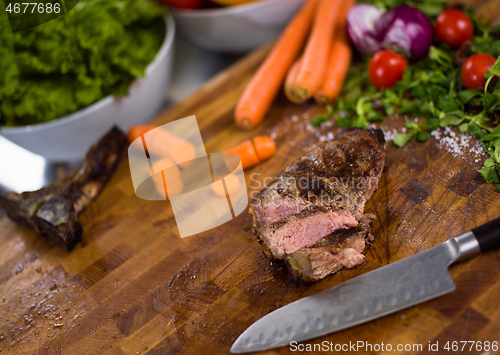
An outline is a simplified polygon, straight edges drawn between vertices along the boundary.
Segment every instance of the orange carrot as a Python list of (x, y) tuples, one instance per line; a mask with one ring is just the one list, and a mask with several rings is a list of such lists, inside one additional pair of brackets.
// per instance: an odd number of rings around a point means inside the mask
[(247, 140), (232, 148), (225, 151), (225, 153), (229, 153), (237, 155), (241, 160), (243, 170), (256, 165), (261, 162), (251, 141)]
[(322, 86), (315, 95), (315, 99), (317, 103), (322, 104), (333, 101), (339, 94), (341, 90), (351, 62), (352, 54), (352, 50), (348, 42), (346, 37), (343, 35), (337, 37), (331, 50), (328, 66)]
[(330, 49), (334, 34), (334, 30), (338, 21), (339, 13), (342, 4), (342, 0), (321, 0), (316, 10), (312, 29), (303, 54), (301, 66), (297, 73), (296, 84), (294, 89), (295, 95), (301, 100), (306, 100), (312, 97), (318, 89), (322, 83), (326, 69)]
[(155, 128), (157, 128), (157, 126), (149, 124), (137, 124), (139, 125), (134, 125), (129, 128), (127, 135), (128, 140), (129, 144), (130, 144), (138, 138), (147, 132)]
[(155, 173), (152, 177), (155, 184), (156, 189), (162, 196), (164, 192), (167, 197), (172, 197), (181, 193), (184, 187), (184, 185), (177, 165), (168, 158), (164, 158), (157, 161), (153, 166), (153, 170)]
[(294, 91), (295, 82), (296, 80), (298, 71), (301, 64), (301, 57), (294, 62), (292, 66), (291, 66), (285, 79), (284, 92), (287, 98), (292, 102), (298, 104), (304, 102), (297, 97), (296, 98)]
[(235, 121), (242, 129), (251, 129), (258, 125), (266, 114), (273, 100), (281, 86), (288, 70), (301, 49), (311, 25), (313, 19), (317, 4), (320, 0), (308, 0), (302, 8), (295, 16), (285, 29), (269, 54), (247, 86), (244, 92), (238, 102), (235, 111)]
[[(276, 150), (275, 142), (270, 137), (264, 136), (258, 136), (253, 138), (253, 141), (247, 140), (232, 148), (225, 151), (225, 153), (229, 153), (237, 155), (241, 161), (243, 169), (246, 169), (252, 167), (269, 158), (275, 154)], [(234, 162), (230, 159), (226, 159), (226, 164), (231, 171), (234, 166)]]
[(354, 0), (347, 0), (343, 5), (343, 10), (338, 23), (335, 39), (334, 40), (330, 52), (326, 72), (321, 86), (314, 96), (317, 103), (322, 104), (333, 101), (339, 94), (341, 90), (351, 62), (352, 55), (352, 51), (345, 32), (345, 24), (348, 12), (354, 3)]
[(258, 136), (253, 138), (253, 144), (260, 161), (263, 161), (273, 156), (276, 152), (276, 146), (274, 140), (269, 137), (265, 136)]
[[(240, 187), (240, 183), (237, 176), (233, 174), (229, 174), (223, 178), (225, 184), (229, 195), (233, 195), (234, 194), (238, 191)], [(222, 197), (226, 196), (226, 193), (222, 184), (213, 184), (211, 185), (213, 190), (217, 195)]]
[(147, 134), (145, 138), (146, 146), (149, 154), (154, 154), (160, 156), (169, 158), (182, 167), (188, 166), (196, 156), (196, 147), (191, 143), (177, 136), (163, 128), (150, 125), (137, 125), (130, 128), (128, 134), (129, 141), (133, 141), (142, 135)]

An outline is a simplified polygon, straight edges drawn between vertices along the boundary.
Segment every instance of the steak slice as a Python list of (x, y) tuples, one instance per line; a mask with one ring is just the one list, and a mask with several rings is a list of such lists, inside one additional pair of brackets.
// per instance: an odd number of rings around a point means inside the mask
[(290, 274), (292, 281), (308, 283), (317, 281), (344, 268), (352, 268), (361, 265), (366, 260), (362, 253), (367, 243), (374, 239), (370, 232), (370, 226), (366, 223), (360, 223), (358, 226), (350, 229), (339, 230), (321, 239), (312, 246), (302, 248), (288, 255), (284, 259)]
[(378, 129), (363, 130), (358, 128), (345, 129), (333, 140), (325, 142), (291, 164), (267, 187), (257, 194), (250, 208), (250, 212), (253, 216), (254, 230), (264, 245), (266, 255), (272, 259), (280, 259), (304, 247), (311, 247), (319, 240), (339, 229), (348, 229), (356, 226), (363, 217), (364, 206), (377, 187), (384, 166), (385, 156), (385, 139), (382, 131)]
[(264, 226), (291, 216), (312, 205), (322, 206), (333, 211), (343, 211), (351, 214), (355, 219), (359, 219), (363, 216), (364, 205), (376, 189), (384, 166), (385, 156), (385, 141), (383, 132), (379, 129), (363, 130), (359, 128), (344, 129), (334, 140), (324, 142), (314, 149), (292, 163), (280, 173), (274, 181), (256, 195), (250, 208), (250, 213), (254, 216), (254, 229), (259, 230)]

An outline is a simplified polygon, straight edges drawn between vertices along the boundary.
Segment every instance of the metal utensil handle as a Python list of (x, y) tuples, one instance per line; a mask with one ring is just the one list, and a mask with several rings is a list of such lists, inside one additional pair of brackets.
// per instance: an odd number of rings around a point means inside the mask
[(483, 252), (495, 249), (500, 248), (500, 218), (498, 218), (472, 230), (472, 232), (478, 241), (482, 253)]

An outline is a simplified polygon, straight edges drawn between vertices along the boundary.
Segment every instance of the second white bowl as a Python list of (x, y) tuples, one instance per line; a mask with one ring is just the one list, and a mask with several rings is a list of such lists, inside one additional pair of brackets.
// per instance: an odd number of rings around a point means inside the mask
[(242, 5), (222, 8), (191, 10), (173, 9), (179, 31), (188, 39), (202, 48), (212, 51), (235, 53), (247, 52), (260, 46), (277, 37), (294, 14), (298, 11), (304, 0), (261, 0)]

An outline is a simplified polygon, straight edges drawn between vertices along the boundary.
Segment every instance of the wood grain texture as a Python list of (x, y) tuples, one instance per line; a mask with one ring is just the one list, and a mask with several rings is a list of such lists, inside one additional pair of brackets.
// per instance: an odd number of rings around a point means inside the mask
[[(101, 195), (81, 216), (84, 232), (83, 241), (70, 253), (5, 218), (0, 223), (0, 353), (12, 354), (227, 354), (232, 343), (250, 324), (274, 309), (358, 275), (432, 247), (460, 233), (500, 216), (500, 198), (493, 185), (485, 185), (478, 171), (486, 157), (469, 152), (459, 156), (433, 138), (424, 143), (411, 142), (402, 149), (388, 143), (386, 166), (377, 191), (367, 205), (366, 211), (377, 215), (373, 225), (374, 243), (368, 248), (366, 264), (353, 270), (344, 270), (310, 286), (297, 286), (290, 282), (284, 265), (267, 261), (251, 230), (251, 218), (246, 211), (230, 222), (207, 232), (180, 239), (169, 202), (142, 201), (134, 195), (128, 162), (123, 162)], [(423, 351), (411, 351), (406, 353), (426, 353), (428, 343), (455, 341), (500, 341), (500, 253), (495, 250), (453, 266), (450, 272), (458, 287), (455, 292), (418, 306), (372, 322), (310, 341), (305, 344), (319, 344), (325, 340), (336, 344), (363, 341), (373, 344), (423, 344)], [(275, 157), (245, 172), (249, 194), (253, 195), (290, 162), (318, 143), (319, 139), (340, 130), (335, 126), (312, 129), (308, 124), (313, 115), (324, 110), (310, 104), (296, 106), (289, 104), (282, 95), (277, 98), (265, 122), (252, 132), (241, 131), (234, 125), (232, 114), (237, 99), (270, 47), (266, 47), (252, 54), (216, 77), (196, 93), (158, 117), (154, 122), (162, 123), (196, 114), (208, 152), (220, 152), (257, 134), (269, 134), (275, 137), (278, 149)], [(499, 1), (469, 1), (485, 15), (500, 14)], [(388, 132), (404, 126), (404, 118), (384, 122), (380, 125)], [(270, 354), (294, 353), (287, 347), (266, 352)]]

